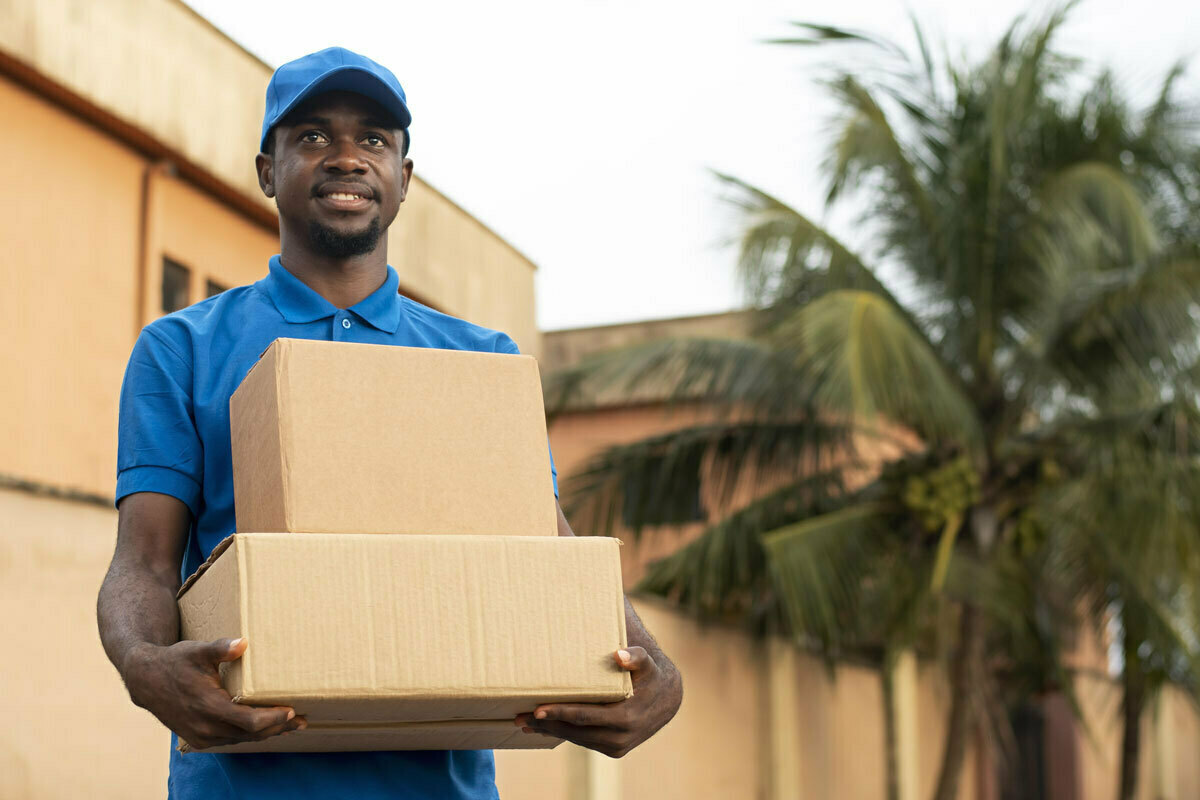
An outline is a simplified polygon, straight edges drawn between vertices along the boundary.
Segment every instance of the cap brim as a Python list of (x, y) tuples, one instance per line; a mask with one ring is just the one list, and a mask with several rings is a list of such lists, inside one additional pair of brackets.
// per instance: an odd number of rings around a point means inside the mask
[(284, 108), (279, 111), (262, 138), (260, 148), (265, 152), (267, 138), (275, 126), (290, 113), (310, 98), (330, 91), (347, 91), (362, 95), (378, 103), (395, 119), (399, 128), (407, 130), (411, 123), (411, 115), (404, 101), (380, 78), (368, 71), (356, 66), (343, 66), (327, 72), (309, 84)]

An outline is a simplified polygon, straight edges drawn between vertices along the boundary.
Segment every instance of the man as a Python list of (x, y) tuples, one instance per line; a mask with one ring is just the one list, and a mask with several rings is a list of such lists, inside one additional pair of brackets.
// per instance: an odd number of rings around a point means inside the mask
[[(189, 742), (200, 747), (284, 735), (306, 725), (290, 708), (256, 708), (235, 704), (219, 684), (218, 664), (240, 658), (247, 641), (180, 642), (175, 595), (182, 581), (234, 527), (228, 399), (265, 347), (278, 336), (511, 353), (517, 348), (508, 336), (441, 314), (398, 295), (398, 275), (386, 262), (388, 230), (406, 196), (413, 164), (407, 156), (411, 118), (402, 88), (392, 73), (369, 59), (335, 47), (282, 66), (271, 79), (256, 165), (262, 191), (277, 202), (281, 253), (270, 260), (268, 276), (253, 285), (233, 289), (152, 323), (138, 337), (126, 372), (120, 407), (117, 497), (119, 513), (117, 549), (97, 600), (101, 638), (132, 699)], [(297, 754), (180, 754), (172, 748), (169, 790), (173, 798), (355, 797), (495, 798), (493, 755), (488, 751)], [(629, 647), (614, 654), (615, 662), (632, 673), (634, 697), (614, 704), (548, 704), (513, 721), (527, 732), (546, 732), (616, 757), (626, 753), (671, 720), (681, 701), (681, 678), (627, 605)], [(573, 535), (559, 507), (559, 535)]]

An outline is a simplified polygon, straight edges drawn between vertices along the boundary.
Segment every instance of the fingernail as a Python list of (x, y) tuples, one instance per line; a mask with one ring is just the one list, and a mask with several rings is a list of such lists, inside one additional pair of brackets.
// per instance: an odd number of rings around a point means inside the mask
[(618, 650), (618, 657), (623, 661), (629, 661), (631, 657), (629, 651), (621, 649), (623, 650)]
[(239, 637), (239, 638), (232, 640), (230, 644), (230, 649), (235, 648), (239, 646), (242, 642), (243, 638)]
[(286, 718), (289, 722), (291, 720), (296, 716), (294, 710), (289, 710), (289, 711)]
[(535, 718), (541, 720), (546, 718), (547, 712), (543, 710), (538, 710), (540, 711), (535, 712)]

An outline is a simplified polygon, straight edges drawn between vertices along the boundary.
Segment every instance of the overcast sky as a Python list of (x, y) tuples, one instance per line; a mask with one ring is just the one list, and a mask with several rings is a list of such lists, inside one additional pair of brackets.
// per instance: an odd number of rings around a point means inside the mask
[[(802, 20), (859, 28), (910, 44), (909, 10), (921, 19), (928, 35), (954, 54), (984, 54), (1019, 12), (1043, 13), (1048, 4), (1009, 0), (981, 3), (946, 0), (815, 2), (676, 0), (508, 0), (504, 2), (421, 2), (332, 5), (303, 0), (187, 0), (190, 6), (272, 66), (334, 44), (357, 50), (392, 68), (405, 88), (414, 117), (412, 152), (416, 171), (537, 263), (538, 323), (546, 330), (728, 310), (741, 304), (728, 240), (734, 228), (708, 170), (732, 173), (776, 194), (811, 215), (822, 219), (820, 175), (829, 110), (813, 81), (817, 65), (832, 54), (762, 44), (761, 39), (788, 34), (788, 20)], [(1193, 0), (1089, 0), (1075, 10), (1060, 41), (1060, 50), (1115, 66), (1134, 92), (1147, 96), (1174, 60), (1200, 55)], [(1195, 58), (1184, 85), (1193, 97), (1200, 93), (1200, 59)]]

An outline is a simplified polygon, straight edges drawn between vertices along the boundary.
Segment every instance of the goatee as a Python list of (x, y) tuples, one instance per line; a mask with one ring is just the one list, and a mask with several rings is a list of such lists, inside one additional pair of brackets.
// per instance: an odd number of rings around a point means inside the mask
[(341, 233), (314, 221), (309, 223), (309, 237), (312, 245), (320, 254), (333, 258), (346, 258), (364, 255), (373, 251), (379, 243), (382, 232), (379, 217), (374, 217), (366, 229), (355, 233)]

